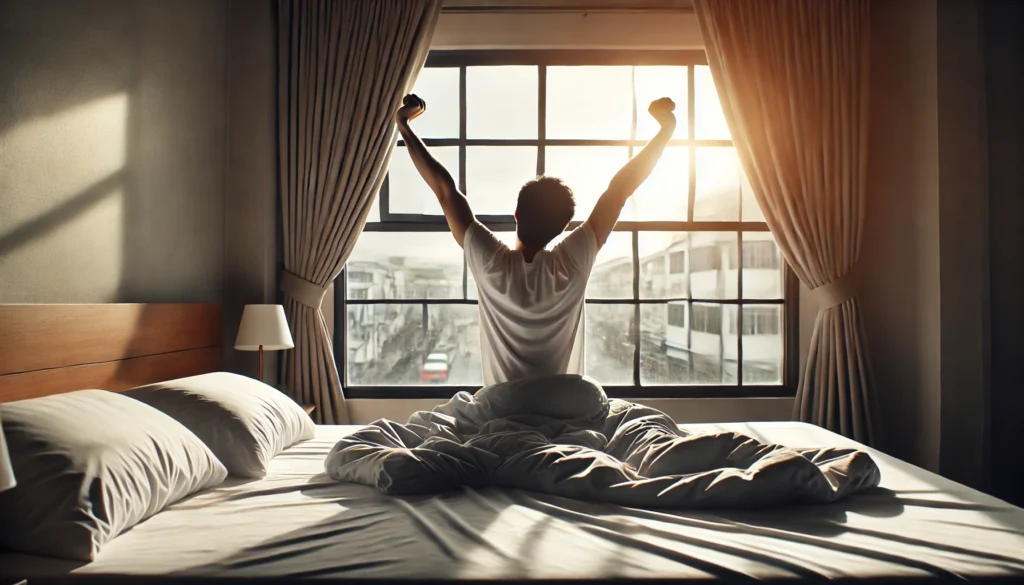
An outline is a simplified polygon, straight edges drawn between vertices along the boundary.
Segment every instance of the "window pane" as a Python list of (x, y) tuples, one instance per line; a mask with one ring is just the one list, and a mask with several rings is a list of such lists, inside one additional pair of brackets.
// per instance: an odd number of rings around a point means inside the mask
[(419, 383), (480, 386), (483, 382), (479, 340), (479, 308), (475, 305), (428, 305), (428, 320), (426, 349), (419, 361)]
[[(538, 68), (534, 66), (489, 66), (487, 67), (467, 67), (467, 138), (512, 139), (536, 139), (538, 132)], [(459, 101), (457, 92), (454, 101), (457, 107)]]
[(421, 138), (459, 138), (459, 69), (455, 67), (422, 68), (412, 92), (422, 98), (427, 103), (427, 109), (422, 115), (412, 122), (412, 126)]
[[(745, 180), (734, 147), (706, 147), (696, 149), (696, 175), (694, 221), (736, 221), (740, 220), (739, 205), (741, 190), (746, 189), (749, 193), (749, 186)], [(747, 195), (745, 199), (753, 197)]]
[(538, 151), (537, 147), (525, 146), (480, 146), (467, 148), (466, 159), (466, 193), (475, 214), (495, 214), (512, 215), (515, 210), (519, 190), (527, 181), (536, 177)]
[(576, 201), (576, 211), (574, 219), (582, 221), (588, 217), (598, 199), (607, 188), (612, 177), (628, 160), (628, 147), (588, 146), (569, 146), (565, 147), (545, 147), (545, 175), (561, 178), (573, 191)]
[[(478, 292), (476, 282), (472, 272), (467, 268), (467, 298), (476, 300), (478, 297)], [(505, 231), (503, 232), (494, 232), (495, 236), (507, 246), (511, 249), (515, 247), (516, 236), (515, 232), (509, 231)]]
[(665, 304), (641, 306), (641, 385), (735, 384), (735, 376), (730, 377), (728, 365), (721, 357), (730, 355), (727, 338), (722, 337), (722, 327), (724, 315), (722, 305), (694, 303), (691, 308), (686, 302), (674, 302)]
[(381, 221), (380, 211), (381, 199), (379, 191), (376, 197), (375, 197), (368, 215), (367, 220), (368, 223), (375, 223)]
[(651, 101), (665, 97), (671, 98), (676, 104), (675, 112), (677, 120), (677, 125), (673, 137), (685, 139), (688, 134), (687, 95), (687, 66), (637, 66), (635, 70), (637, 117), (637, 127), (636, 138), (642, 140), (650, 140), (661, 127), (647, 111)]
[(695, 138), (712, 140), (716, 139), (729, 140), (731, 136), (709, 67), (705, 66), (695, 66)]
[(347, 299), (441, 299), (462, 298), (463, 251), (449, 232), (417, 233), (384, 232), (362, 232), (346, 267), (348, 282)]
[[(415, 214), (442, 215), (443, 213), (434, 194), (416, 169), (405, 147), (396, 147), (391, 158), (388, 177), (389, 211), (394, 214)], [(456, 179), (459, 175), (459, 147), (430, 147), (430, 152)]]
[(634, 347), (631, 340), (634, 315), (634, 305), (587, 304), (586, 309), (586, 374), (596, 379), (599, 383), (611, 385), (633, 385), (633, 359)]
[(546, 137), (550, 139), (612, 139), (625, 140), (630, 138), (633, 106), (631, 66), (553, 66), (546, 69)]
[(684, 298), (688, 296), (688, 233), (672, 232), (641, 232), (638, 236), (640, 267), (640, 297), (646, 299), (669, 298)]
[(672, 298), (721, 299), (736, 299), (738, 291), (738, 261), (734, 260), (736, 254), (737, 234), (733, 232), (641, 232), (638, 237), (640, 266), (640, 297), (647, 299)]
[[(620, 217), (621, 221), (687, 221), (689, 181), (689, 156), (687, 147), (668, 147), (652, 173), (627, 202)], [(634, 156), (638, 153), (639, 149), (634, 149)]]
[(745, 232), (743, 236), (742, 253), (743, 275), (743, 299), (782, 299), (784, 292), (784, 263), (779, 249), (772, 234), (768, 232)]
[(632, 238), (629, 232), (613, 232), (598, 253), (589, 281), (586, 294), (587, 298), (618, 299), (633, 299), (633, 289)]
[(422, 305), (404, 304), (377, 304), (373, 305), (347, 305), (347, 353), (346, 372), (349, 385), (388, 385), (417, 383), (419, 362), (416, 357), (424, 353), (426, 340), (422, 319)]
[[(783, 313), (784, 309), (782, 305), (743, 305), (742, 310), (743, 377), (743, 384), (781, 384), (782, 380), (784, 337)], [(734, 347), (738, 329), (737, 318), (739, 307), (731, 306), (729, 320), (729, 345)]]
[(737, 167), (740, 171), (741, 185), (742, 221), (757, 222), (764, 222), (765, 218), (760, 208), (752, 189), (750, 182), (745, 174), (742, 170), (742, 166), (737, 157)]

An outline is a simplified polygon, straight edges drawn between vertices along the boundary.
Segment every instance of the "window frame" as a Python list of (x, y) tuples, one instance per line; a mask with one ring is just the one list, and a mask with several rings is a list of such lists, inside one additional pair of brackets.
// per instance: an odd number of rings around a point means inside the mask
[[(460, 146), (458, 185), (465, 190), (467, 146), (630, 146), (630, 153), (646, 144), (647, 140), (546, 139), (546, 67), (570, 65), (621, 65), (632, 66), (671, 65), (687, 67), (687, 138), (671, 140), (670, 146), (690, 146), (690, 173), (688, 195), (687, 221), (619, 221), (613, 231), (631, 233), (632, 239), (633, 299), (586, 299), (587, 304), (612, 304), (634, 306), (632, 338), (634, 346), (632, 385), (602, 385), (611, 398), (763, 398), (795, 396), (798, 373), (798, 282), (792, 270), (783, 262), (783, 294), (781, 299), (743, 299), (743, 266), (738, 266), (736, 299), (659, 298), (647, 299), (640, 297), (639, 233), (660, 231), (681, 232), (731, 232), (737, 235), (736, 247), (742, 260), (743, 233), (770, 231), (764, 222), (742, 221), (742, 196), (739, 203), (739, 221), (693, 221), (697, 171), (695, 161), (696, 148), (703, 146), (733, 146), (733, 140), (697, 140), (695, 136), (695, 103), (694, 66), (708, 65), (704, 51), (668, 50), (447, 50), (429, 52), (425, 67), (458, 67), (460, 71), (460, 136), (456, 138), (423, 138), (427, 147)], [(737, 383), (732, 385), (640, 385), (641, 309), (644, 305), (666, 305), (670, 302), (686, 302), (688, 323), (693, 324), (693, 303), (719, 304), (724, 315), (728, 305), (781, 305), (784, 310), (782, 384), (744, 384), (742, 380), (743, 347), (742, 336), (737, 342), (736, 371)], [(467, 139), (466, 134), (466, 88), (467, 66), (525, 65), (538, 67), (538, 134), (536, 139)], [(450, 398), (460, 391), (474, 392), (479, 386), (374, 385), (347, 386), (348, 339), (347, 334), (348, 304), (403, 304), (420, 305), (425, 317), (429, 305), (477, 305), (478, 300), (468, 298), (468, 269), (463, 261), (463, 299), (403, 299), (347, 300), (347, 269), (335, 281), (334, 348), (336, 362), (346, 397), (359, 399)], [(366, 224), (364, 232), (449, 232), (443, 215), (391, 213), (389, 205), (389, 180), (385, 177), (376, 202), (380, 211), (380, 221)], [(515, 221), (511, 215), (476, 215), (479, 221), (494, 231), (515, 231)], [(736, 310), (738, 331), (743, 331), (742, 310)], [(544, 173), (544, 156), (538, 156), (537, 174)], [(582, 222), (577, 220), (570, 223), (567, 229), (576, 229)]]

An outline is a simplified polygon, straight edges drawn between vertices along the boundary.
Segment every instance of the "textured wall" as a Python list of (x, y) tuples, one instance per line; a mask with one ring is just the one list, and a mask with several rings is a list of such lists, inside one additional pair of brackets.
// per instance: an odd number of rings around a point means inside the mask
[(1024, 483), (1020, 478), (1020, 470), (1024, 467), (1024, 391), (1024, 370), (1021, 366), (1021, 333), (1024, 329), (1024, 185), (1024, 118), (1020, 108), (1020, 92), (1024, 85), (1024, 69), (1020, 66), (1024, 53), (1024, 40), (1019, 32), (1024, 29), (1024, 6), (1016, 2), (985, 2), (983, 19), (987, 109), (987, 147), (989, 158), (989, 215), (991, 299), (991, 394), (992, 432), (990, 436), (993, 462), (993, 494), (1019, 505), (1024, 505)]
[(0, 302), (221, 301), (223, 254), (227, 3), (222, 0), (92, 0), (88, 2), (0, 0), (0, 209)]
[(989, 309), (989, 163), (987, 150), (981, 3), (952, 0), (873, 1), (872, 6), (872, 87), (868, 200), (863, 250), (858, 272), (885, 431), (885, 449), (894, 455), (976, 488), (987, 488), (990, 421), (990, 368), (989, 315), (1004, 319), (998, 308)]
[[(252, 352), (240, 352), (232, 348), (244, 304), (277, 302), (276, 273), (278, 262), (277, 238), (276, 57), (276, 33), (272, 0), (231, 0), (229, 4), (227, 152), (224, 235), (224, 313), (225, 368), (231, 371), (255, 376), (258, 371), (258, 357)], [(274, 380), (279, 351), (265, 357), (265, 379)]]
[(939, 463), (940, 409), (939, 198), (936, 5), (934, 0), (911, 0), (896, 2), (881, 0), (871, 3), (872, 51), (869, 163), (866, 214), (861, 257), (857, 267), (859, 286), (882, 418), (885, 450), (896, 456), (937, 472)]

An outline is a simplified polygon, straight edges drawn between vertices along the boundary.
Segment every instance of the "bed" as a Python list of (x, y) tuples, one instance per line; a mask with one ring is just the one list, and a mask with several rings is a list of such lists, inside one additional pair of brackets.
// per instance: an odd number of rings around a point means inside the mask
[[(362, 485), (335, 482), (324, 474), (324, 459), (338, 440), (360, 426), (316, 426), (314, 438), (297, 443), (270, 461), (265, 478), (255, 480), (232, 479), (174, 504), (117, 537), (89, 564), (21, 554), (0, 553), (0, 579), (28, 578), (30, 583), (213, 583), (266, 580), (277, 583), (305, 580), (334, 581), (407, 579), (429, 581), (470, 580), (669, 580), (695, 583), (754, 579), (768, 581), (956, 581), (1016, 582), (1024, 579), (1024, 510), (1015, 507), (865, 447), (881, 470), (881, 486), (833, 505), (750, 511), (668, 512), (589, 503), (522, 491), (482, 488), (428, 496), (390, 497)], [(762, 442), (801, 447), (859, 447), (854, 442), (809, 424), (781, 422), (687, 426), (697, 430), (736, 430)]]

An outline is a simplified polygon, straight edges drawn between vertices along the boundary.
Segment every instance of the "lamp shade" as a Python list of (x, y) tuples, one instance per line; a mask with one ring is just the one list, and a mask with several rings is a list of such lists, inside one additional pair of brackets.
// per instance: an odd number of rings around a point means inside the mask
[(3, 433), (2, 420), (0, 420), (0, 491), (10, 489), (16, 486), (15, 476), (7, 448), (6, 440)]
[(281, 350), (293, 348), (294, 344), (288, 326), (283, 307), (279, 305), (255, 304), (245, 306), (235, 343), (235, 349), (246, 351), (257, 351), (261, 345), (263, 350)]

